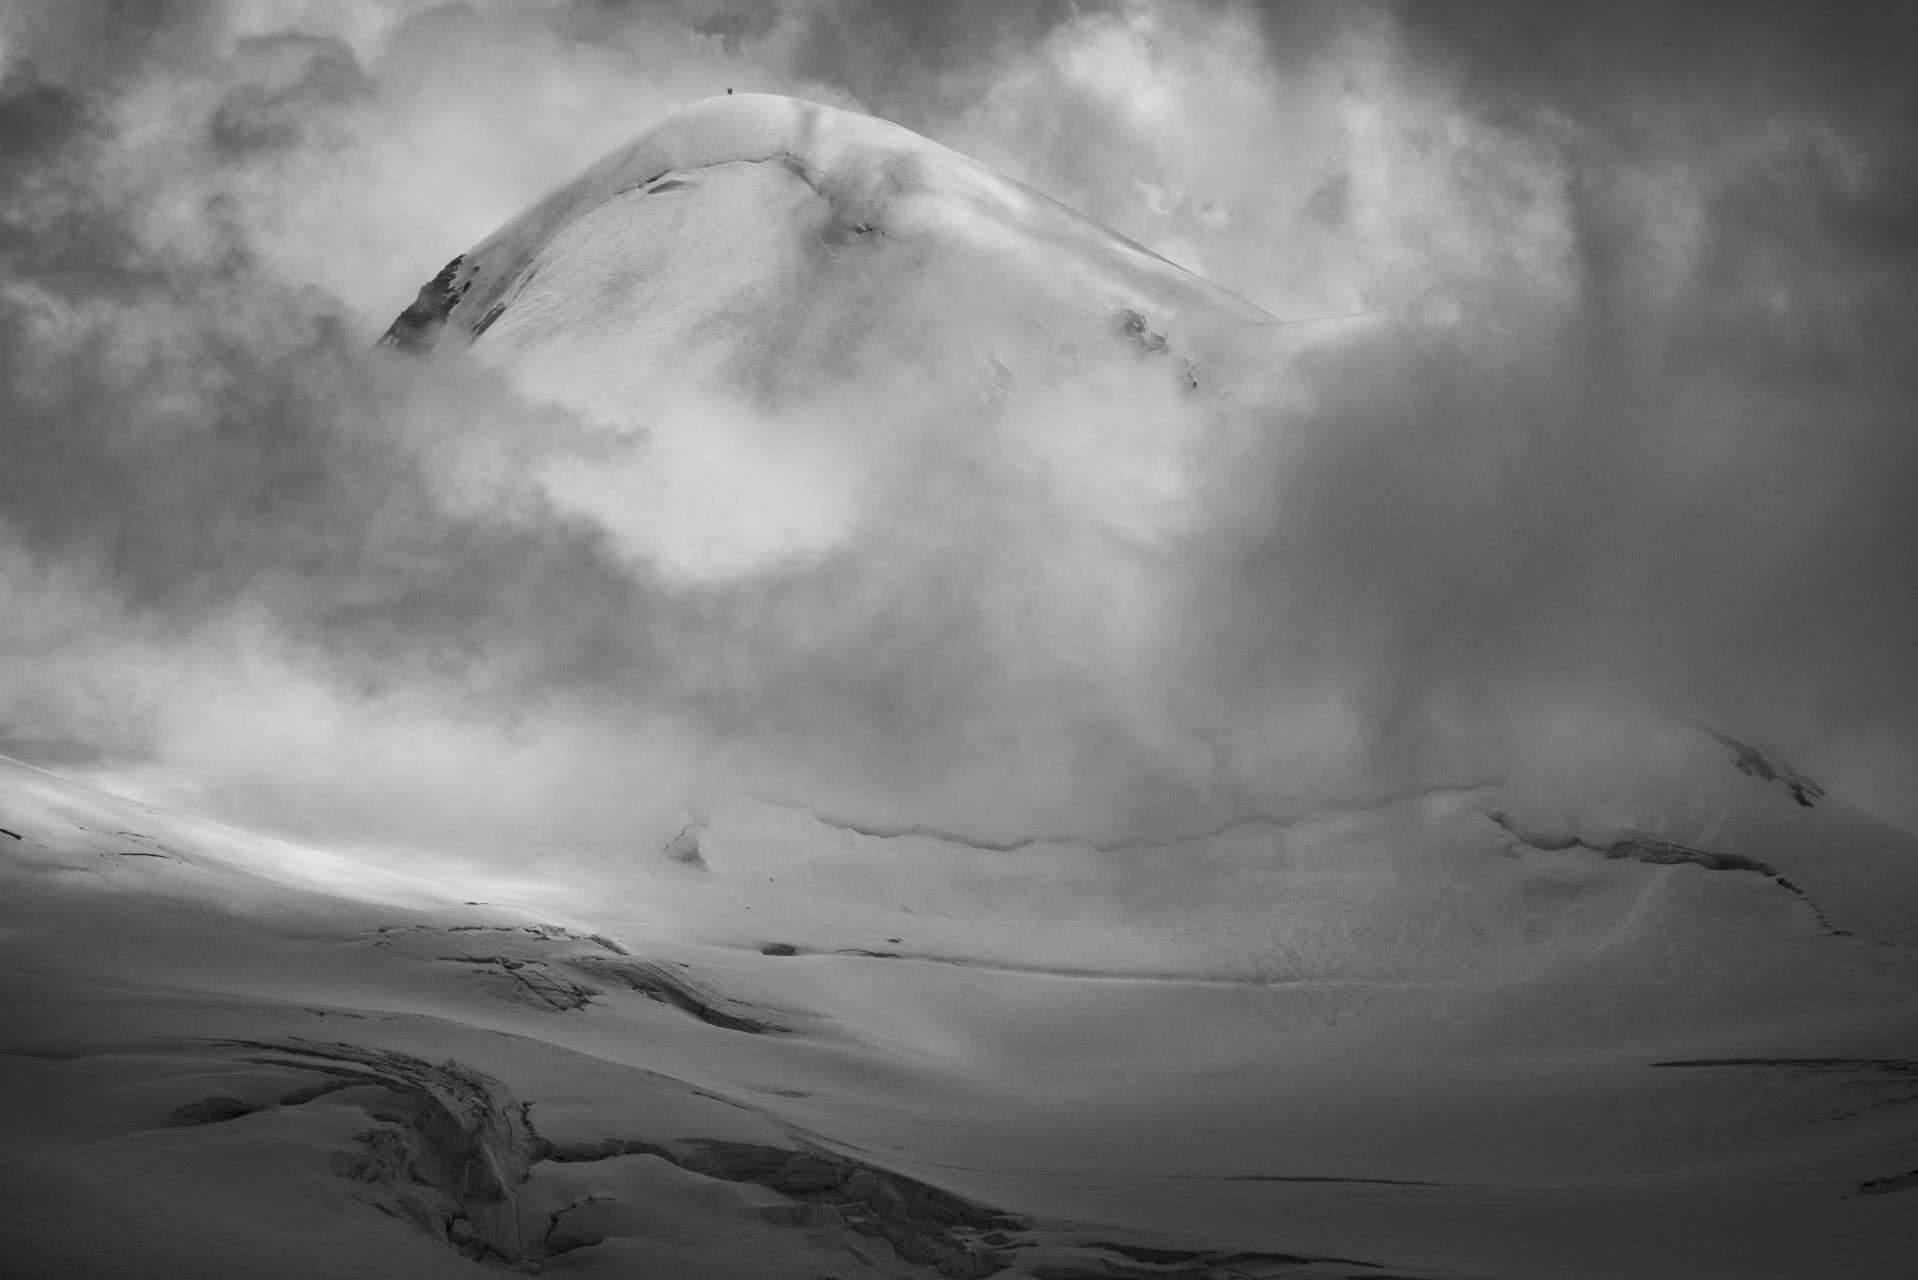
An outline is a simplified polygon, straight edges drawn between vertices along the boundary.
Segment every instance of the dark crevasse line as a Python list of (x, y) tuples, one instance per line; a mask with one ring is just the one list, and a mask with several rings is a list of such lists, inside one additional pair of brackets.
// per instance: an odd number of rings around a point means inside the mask
[(1824, 788), (1804, 775), (1768, 756), (1757, 747), (1724, 733), (1701, 721), (1694, 720), (1689, 723), (1734, 752), (1732, 763), (1740, 772), (1763, 781), (1776, 783), (1789, 791), (1798, 805), (1808, 808), (1815, 807), (1815, 801), (1827, 795)]
[[(442, 938), (486, 938), (495, 948), (426, 953), (425, 959), (463, 965), (489, 982), (492, 991), (530, 1007), (556, 1013), (574, 1012), (591, 1006), (604, 989), (592, 983), (610, 983), (719, 1028), (751, 1034), (781, 1033), (790, 1029), (754, 1015), (754, 1010), (694, 976), (685, 966), (634, 956), (626, 946), (602, 933), (587, 934), (553, 925), (504, 925), (474, 924), (443, 927), (429, 925), (387, 926), (377, 931), (377, 945)], [(597, 953), (570, 954), (569, 944), (589, 944)]]
[[(766, 1187), (788, 1201), (756, 1211), (770, 1225), (883, 1241), (917, 1275), (979, 1280), (1015, 1269), (1036, 1280), (1284, 1275), (1301, 1266), (1350, 1266), (1369, 1276), (1382, 1274), (1376, 1264), (1350, 1259), (1277, 1253), (1165, 1248), (1110, 1242), (1073, 1223), (1044, 1221), (999, 1210), (840, 1152), (796, 1130), (791, 1148), (720, 1140), (552, 1142), (537, 1133), (530, 1103), (519, 1099), (502, 1081), (454, 1059), (435, 1063), (406, 1053), (343, 1042), (233, 1040), (226, 1044), (256, 1052), (247, 1061), (325, 1077), (322, 1083), (289, 1090), (277, 1105), (298, 1106), (354, 1088), (374, 1091), (362, 1103), (374, 1125), (334, 1162), (338, 1175), (362, 1185), (367, 1202), (470, 1258), (535, 1271), (545, 1259), (592, 1248), (602, 1242), (595, 1231), (569, 1228), (570, 1214), (616, 1196), (594, 1191), (546, 1211), (544, 1227), (521, 1232), (518, 1197), (540, 1163), (590, 1163), (636, 1156), (656, 1158), (701, 1178)], [(177, 1126), (218, 1125), (266, 1108), (217, 1097), (176, 1109), (167, 1122)], [(815, 1249), (820, 1239), (794, 1248)]]
[[(357, 1150), (336, 1159), (336, 1173), (366, 1186), (375, 1208), (442, 1240), (468, 1258), (516, 1261), (526, 1254), (518, 1229), (516, 1195), (544, 1147), (530, 1120), (530, 1107), (492, 1076), (452, 1059), (436, 1063), (404, 1053), (343, 1042), (234, 1040), (227, 1044), (263, 1052), (247, 1061), (332, 1077), (326, 1085), (295, 1090), (282, 1097), (281, 1106), (297, 1106), (349, 1088), (365, 1086), (380, 1090), (384, 1100), (367, 1110), (377, 1124), (357, 1136)], [(190, 1121), (176, 1110), (174, 1123), (210, 1123), (237, 1117), (218, 1112)]]
[(1918, 1189), (1918, 1167), (1902, 1174), (1870, 1179), (1858, 1185), (1859, 1194), (1878, 1195)]
[(1467, 794), (1494, 789), (1499, 783), (1490, 779), (1475, 782), (1437, 785), (1396, 793), (1371, 801), (1346, 805), (1317, 806), (1288, 814), (1255, 814), (1232, 819), (1204, 829), (1160, 838), (1116, 841), (1101, 841), (1069, 833), (1043, 833), (996, 841), (921, 824), (886, 825), (866, 823), (820, 811), (806, 804), (763, 799), (759, 802), (805, 814), (820, 824), (853, 834), (879, 839), (926, 838), (983, 852), (1008, 853), (1045, 845), (1067, 845), (1104, 853), (1173, 848), (1202, 842), (1243, 830), (1257, 828), (1287, 829), (1324, 819), (1375, 812), (1409, 801), (1453, 794)]
[(1696, 865), (1710, 871), (1742, 872), (1763, 876), (1797, 897), (1808, 909), (1817, 927), (1831, 936), (1861, 940), (1888, 947), (1896, 944), (1836, 926), (1816, 900), (1779, 870), (1763, 861), (1738, 854), (1717, 853), (1644, 835), (1629, 836), (1600, 845), (1575, 834), (1553, 835), (1523, 830), (1505, 813), (1491, 809), (1486, 816), (1512, 839), (1528, 847), (1547, 853), (1578, 849), (1597, 853), (1610, 860), (1630, 860), (1655, 865)]
[(712, 1026), (748, 1034), (780, 1033), (789, 1029), (768, 1021), (722, 1007), (730, 998), (699, 982), (683, 971), (662, 962), (630, 958), (588, 956), (574, 958), (566, 962), (572, 968), (599, 980), (617, 982), (645, 997), (678, 1010)]

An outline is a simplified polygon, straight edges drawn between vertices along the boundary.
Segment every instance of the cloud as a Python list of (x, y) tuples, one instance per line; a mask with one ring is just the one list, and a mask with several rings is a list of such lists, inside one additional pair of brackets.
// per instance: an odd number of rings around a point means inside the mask
[[(1918, 768), (1918, 617), (1906, 585), (1918, 447), (1911, 433), (1912, 95), (1886, 58), (1894, 18), (1775, 7), (1756, 20), (1530, 5), (1488, 22), (1482, 6), (683, 4), (29, 4), (0, 25), (0, 421), (8, 423), (0, 488), (0, 725), (213, 782), (226, 800), (311, 830), (613, 847), (727, 788), (1006, 836), (1022, 822), (1108, 834), (1467, 776), (1501, 765), (1537, 709), (1650, 701), (1773, 738), (1895, 813)], [(964, 442), (900, 426), (899, 387), (875, 375), (802, 421), (691, 402), (681, 412), (729, 425), (706, 439), (655, 420), (653, 453), (611, 466), (592, 427), (474, 370), (393, 362), (369, 343), (443, 261), (670, 108), (728, 86), (796, 93), (901, 120), (1093, 215), (1293, 320), (1363, 310), (1363, 322), (1294, 326), (1288, 356), (1203, 421), (1088, 385), (1016, 399), (1001, 429)], [(749, 527), (688, 496), (688, 475), (767, 494)], [(617, 519), (615, 480), (659, 499)]]

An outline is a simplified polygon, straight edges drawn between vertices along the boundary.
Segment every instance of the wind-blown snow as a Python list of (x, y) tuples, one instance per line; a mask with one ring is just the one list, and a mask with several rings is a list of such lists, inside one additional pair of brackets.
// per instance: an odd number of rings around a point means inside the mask
[[(453, 261), (394, 325), (389, 346), (425, 353), (454, 421), (496, 452), (507, 525), (560, 515), (613, 601), (572, 662), (630, 642), (662, 651), (584, 686), (642, 720), (543, 760), (539, 723), (503, 758), (446, 752), (447, 793), (516, 813), (489, 865), (442, 846), (267, 838), (0, 760), (0, 1070), (4, 1192), (30, 1225), (13, 1265), (34, 1276), (100, 1272), (326, 1274), (473, 1275), (498, 1262), (571, 1274), (718, 1277), (1561, 1276), (1612, 1280), (1807, 1274), (1841, 1251), (1854, 1271), (1891, 1273), (1909, 1254), (1918, 1029), (1912, 1001), (1918, 849), (1755, 744), (1674, 718), (1514, 698), (1551, 721), (1484, 770), (1386, 788), (1348, 785), (1355, 733), (1405, 748), (1423, 726), (1379, 725), (1309, 681), (1217, 707), (1204, 619), (1189, 613), (1188, 572), (1246, 583), (1188, 542), (1235, 529), (1246, 388), (1282, 398), (1290, 371), (1267, 315), (1016, 184), (890, 124), (787, 99), (738, 94), (679, 113)], [(556, 408), (562, 426), (505, 444), (475, 398), (508, 385)], [(368, 767), (415, 780), (389, 739)], [(583, 829), (595, 840), (579, 859), (541, 857)], [(564, 619), (519, 619), (537, 647)]]
[[(730, 577), (844, 544), (873, 464), (933, 414), (954, 430), (1017, 393), (1031, 400), (1084, 365), (1121, 367), (1124, 355), (1143, 356), (1171, 417), (1181, 391), (1210, 397), (1278, 356), (1275, 320), (1258, 308), (975, 162), (886, 121), (797, 100), (747, 93), (710, 99), (677, 112), (448, 264), (384, 339), (410, 352), (471, 343), (475, 358), (612, 432), (650, 432), (652, 448), (634, 463), (614, 454), (553, 468), (548, 488), (566, 508), (588, 514), (649, 560), (692, 578)], [(1068, 422), (1097, 411), (1062, 404), (1056, 417)]]
[[(492, 333), (497, 346), (518, 330), (522, 343), (581, 319), (619, 331), (632, 346), (643, 346), (645, 334), (699, 322), (683, 310), (698, 297), (726, 300), (747, 282), (792, 271), (795, 255), (829, 256), (864, 242), (890, 241), (940, 265), (951, 281), (975, 269), (988, 271), (992, 286), (1017, 292), (1002, 303), (1008, 310), (1040, 292), (1090, 317), (1108, 318), (1125, 305), (1207, 323), (1271, 324), (1274, 317), (1045, 197), (917, 134), (873, 117), (770, 94), (719, 96), (685, 108), (611, 155), (464, 254), (449, 287), (460, 296), (446, 318), (457, 327)], [(534, 275), (573, 257), (586, 259), (598, 285), (584, 295), (552, 282), (535, 289)], [(747, 182), (751, 190), (702, 197), (708, 182)], [(585, 318), (552, 307), (626, 304)], [(789, 299), (758, 298), (761, 307)], [(635, 286), (620, 298), (624, 278)], [(532, 316), (505, 317), (524, 307)]]

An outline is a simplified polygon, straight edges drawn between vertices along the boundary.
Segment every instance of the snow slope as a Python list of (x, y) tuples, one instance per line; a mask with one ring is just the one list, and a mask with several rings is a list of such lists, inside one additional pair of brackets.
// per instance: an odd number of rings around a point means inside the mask
[[(1272, 813), (1133, 842), (1064, 829), (984, 836), (798, 802), (717, 796), (686, 829), (647, 831), (638, 863), (517, 878), (381, 847), (319, 847), (228, 827), (0, 757), (0, 1271), (16, 1276), (472, 1276), (513, 1270), (585, 1277), (1331, 1277), (1622, 1280), (1907, 1275), (1918, 1234), (1918, 838), (1850, 809), (1759, 748), (1705, 727), (1661, 723), (1609, 754), (1585, 748), (1515, 777)], [(452, 346), (610, 427), (658, 429), (663, 402), (737, 400), (835, 403), (879, 383), (922, 385), (924, 413), (1042, 385), (1105, 351), (1171, 399), (1214, 396), (1273, 350), (1269, 316), (1013, 183), (892, 125), (785, 99), (740, 95), (688, 108), (451, 263), (387, 335), (403, 351)]]
[[(1163, 358), (1168, 375), (1218, 382), (1206, 369), (1221, 362), (1236, 371), (1250, 352), (1270, 349), (1274, 319), (1256, 307), (974, 161), (888, 122), (782, 96), (745, 94), (708, 99), (673, 115), (448, 264), (383, 339), (405, 350), (429, 349), (449, 336), (557, 398), (620, 414), (706, 375), (779, 381), (798, 366), (810, 373), (886, 334), (888, 357), (953, 359), (984, 380), (994, 359), (1015, 376), (1079, 343), (1132, 345)], [(995, 347), (1011, 320), (1025, 340)]]
[(1918, 978), (1907, 920), (1875, 915), (1838, 872), (1875, 875), (1878, 895), (1909, 901), (1917, 840), (1823, 801), (1807, 809), (1703, 740), (1697, 771), (1666, 784), (1714, 798), (1712, 821), (1775, 831), (1764, 852), (1809, 881), (1824, 866), (1823, 899), (1772, 867), (1673, 842), (1620, 852), (1511, 831), (1514, 795), (1497, 786), (1261, 824), (1159, 850), (1183, 875), (1227, 874), (1237, 910), (1102, 905), (1065, 843), (983, 851), (927, 834), (860, 834), (805, 813), (743, 802), (694, 831), (704, 869), (660, 859), (671, 874), (521, 889), (537, 910), (379, 871), (379, 850), (343, 854), (170, 815), (13, 762), (0, 763), (0, 1068), (11, 1275), (469, 1275), (500, 1262), (576, 1275), (1733, 1277), (1898, 1274), (1912, 1243), (1909, 1172), (1918, 1161)]

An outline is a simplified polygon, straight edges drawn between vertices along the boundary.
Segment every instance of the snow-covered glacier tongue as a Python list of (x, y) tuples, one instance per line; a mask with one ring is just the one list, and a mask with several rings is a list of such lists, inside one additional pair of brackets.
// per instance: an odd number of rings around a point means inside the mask
[[(1308, 339), (1251, 304), (967, 158), (884, 121), (784, 98), (739, 93), (683, 109), (446, 264), (380, 340), (445, 376), (496, 380), (547, 413), (537, 447), (513, 455), (532, 496), (624, 575), (606, 614), (649, 647), (597, 643), (568, 670), (608, 725), (644, 725), (646, 753), (602, 733), (617, 835), (569, 862), (499, 861), (254, 833), (0, 758), (0, 1060), (10, 1275), (791, 1277), (1298, 1277), (1563, 1280), (1903, 1274), (1918, 1242), (1918, 837), (1858, 811), (1735, 730), (1614, 706), (1498, 736), (1470, 732), (1436, 755), (1383, 751), (1341, 663), (1296, 665), (1327, 678), (1266, 687), (1286, 609), (1209, 590), (1266, 546), (1244, 516), (1292, 418), (1310, 411)], [(559, 769), (523, 789), (540, 820), (567, 822)]]

